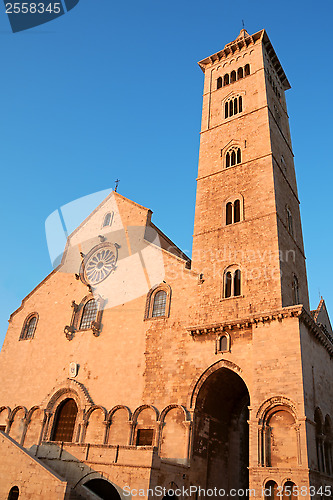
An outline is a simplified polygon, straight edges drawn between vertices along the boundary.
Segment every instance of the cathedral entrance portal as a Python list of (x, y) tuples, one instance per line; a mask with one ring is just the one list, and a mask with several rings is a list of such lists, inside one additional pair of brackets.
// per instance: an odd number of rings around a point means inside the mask
[[(248, 489), (249, 446), (248, 411), (250, 400), (247, 388), (241, 377), (231, 370), (223, 367), (210, 374), (201, 387), (198, 393), (195, 406), (194, 426), (193, 458), (196, 464), (196, 468), (201, 487), (225, 489), (227, 494), (231, 489)], [(244, 497), (245, 492), (239, 496)]]

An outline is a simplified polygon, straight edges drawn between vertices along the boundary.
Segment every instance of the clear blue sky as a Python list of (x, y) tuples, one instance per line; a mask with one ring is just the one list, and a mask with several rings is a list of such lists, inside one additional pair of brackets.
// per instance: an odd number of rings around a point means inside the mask
[(1, 111), (0, 116), (0, 149), (2, 226), (0, 302), (0, 345), (6, 333), (8, 316), (20, 305), (21, 299), (52, 270), (46, 243), (44, 225), (46, 217), (57, 208), (82, 196), (114, 186), (115, 177), (121, 178), (118, 192), (154, 210), (153, 221), (186, 252), (191, 252), (198, 153), (203, 74), (195, 62), (221, 49), (238, 35), (244, 18), (246, 29), (251, 33), (266, 29), (292, 86), (287, 95), (302, 215), (311, 302), (312, 309), (317, 306), (320, 290), (333, 316), (332, 228), (331, 209), (333, 171), (330, 154), (332, 135), (332, 2), (286, 1), (272, 2), (239, 0), (234, 4), (224, 1), (145, 1), (82, 0), (70, 13), (38, 28), (12, 35), (2, 2), (0, 10)]

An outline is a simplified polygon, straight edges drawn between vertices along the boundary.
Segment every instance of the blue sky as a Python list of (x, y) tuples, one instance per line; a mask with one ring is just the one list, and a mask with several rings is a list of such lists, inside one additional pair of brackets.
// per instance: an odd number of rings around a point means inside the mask
[(57, 208), (78, 198), (113, 186), (116, 178), (120, 179), (119, 192), (154, 211), (153, 221), (186, 252), (191, 252), (198, 154), (203, 75), (196, 62), (221, 49), (238, 35), (244, 18), (246, 29), (251, 33), (266, 29), (292, 86), (287, 96), (302, 216), (311, 303), (316, 308), (321, 293), (333, 315), (332, 227), (332, 161), (330, 157), (332, 102), (331, 96), (333, 69), (331, 47), (332, 2), (287, 1), (273, 2), (238, 0), (237, 5), (224, 1), (144, 1), (80, 0), (79, 4), (68, 14), (40, 27), (16, 34), (12, 34), (2, 3), (0, 10), (1, 111), (0, 115), (1, 139), (0, 147), (2, 226), (0, 293), (0, 345), (4, 337), (10, 313), (20, 305), (21, 301), (52, 269), (48, 253), (44, 227), (45, 219)]

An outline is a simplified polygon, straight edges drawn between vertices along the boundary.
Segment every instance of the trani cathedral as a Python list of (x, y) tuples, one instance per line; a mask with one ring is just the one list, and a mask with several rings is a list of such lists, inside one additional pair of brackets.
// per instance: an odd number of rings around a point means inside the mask
[(92, 499), (122, 500), (140, 498), (195, 500), (213, 497), (292, 499), (331, 497), (333, 485), (333, 405), (333, 332), (323, 299), (314, 312), (310, 310), (299, 203), (285, 96), (290, 84), (264, 29), (250, 36), (243, 28), (238, 37), (219, 51), (198, 63), (205, 76), (192, 260), (152, 223), (152, 211), (113, 191), (69, 237), (60, 263), (22, 302), (12, 314), (0, 358), (0, 498), (57, 500)]

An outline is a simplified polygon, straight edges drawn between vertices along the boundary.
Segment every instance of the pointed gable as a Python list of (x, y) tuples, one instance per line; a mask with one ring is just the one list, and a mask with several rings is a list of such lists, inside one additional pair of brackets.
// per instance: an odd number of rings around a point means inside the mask
[(316, 310), (312, 312), (314, 320), (318, 325), (324, 327), (324, 331), (325, 330), (331, 335), (333, 335), (332, 327), (324, 299), (322, 297), (321, 299), (318, 306)]

